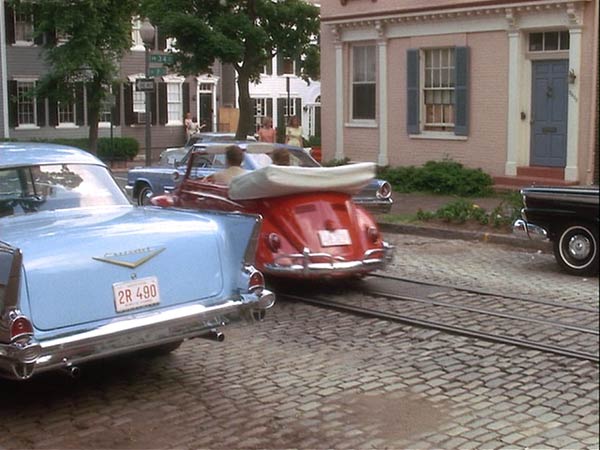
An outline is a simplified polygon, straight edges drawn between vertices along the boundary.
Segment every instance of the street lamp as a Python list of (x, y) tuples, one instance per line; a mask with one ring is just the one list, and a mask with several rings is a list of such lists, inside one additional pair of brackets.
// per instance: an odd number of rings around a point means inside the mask
[[(140, 30), (140, 35), (145, 48), (145, 78), (150, 78), (149, 70), (150, 56), (150, 49), (154, 42), (155, 32), (154, 28), (146, 17), (141, 25)], [(145, 122), (145, 162), (146, 166), (151, 166), (151, 132), (150, 125), (151, 119), (150, 96), (151, 92), (147, 91), (145, 93), (145, 109), (146, 113)]]

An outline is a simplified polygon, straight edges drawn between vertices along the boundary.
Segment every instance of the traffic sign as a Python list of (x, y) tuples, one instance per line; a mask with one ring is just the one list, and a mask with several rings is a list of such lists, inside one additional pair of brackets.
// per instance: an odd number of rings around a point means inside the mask
[(154, 80), (151, 78), (138, 78), (140, 79), (136, 79), (136, 91), (143, 92), (150, 92), (154, 91)]
[(153, 63), (168, 64), (172, 64), (174, 61), (174, 56), (169, 54), (151, 54), (150, 57), (150, 62)]
[(164, 67), (152, 67), (150, 68), (149, 69), (148, 74), (150, 77), (154, 77), (165, 76), (167, 73), (167, 69)]

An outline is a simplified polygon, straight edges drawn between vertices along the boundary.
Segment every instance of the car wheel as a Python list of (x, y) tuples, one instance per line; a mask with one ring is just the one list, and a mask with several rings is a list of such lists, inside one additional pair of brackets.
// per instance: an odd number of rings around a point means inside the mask
[(576, 275), (584, 275), (597, 273), (599, 260), (598, 249), (598, 234), (588, 224), (572, 224), (563, 228), (553, 243), (555, 257), (562, 269), (568, 273)]
[(139, 189), (137, 197), (137, 202), (139, 206), (143, 206), (150, 205), (150, 198), (152, 197), (153, 193), (151, 189), (147, 184), (143, 184)]

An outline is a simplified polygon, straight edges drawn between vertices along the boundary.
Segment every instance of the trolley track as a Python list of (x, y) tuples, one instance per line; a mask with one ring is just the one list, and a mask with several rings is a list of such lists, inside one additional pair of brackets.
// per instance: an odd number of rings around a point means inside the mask
[[(587, 326), (588, 323), (596, 324), (598, 320), (598, 309), (589, 308), (532, 298), (524, 298), (481, 290), (451, 286), (387, 276), (376, 275), (372, 278), (387, 279), (388, 288), (383, 288), (367, 281), (320, 289), (318, 294), (314, 289), (303, 287), (297, 292), (290, 293), (289, 289), (277, 290), (278, 297), (355, 315), (406, 324), (487, 341), (598, 363), (600, 359), (597, 352), (599, 331), (594, 325)], [(407, 283), (418, 285), (417, 290), (426, 291), (425, 295), (403, 295), (396, 293), (406, 289)], [(504, 311), (494, 308), (496, 301), (503, 302)], [(538, 313), (540, 308), (544, 309), (549, 318)], [(440, 296), (450, 297), (440, 300)], [(571, 320), (563, 320), (566, 315)]]

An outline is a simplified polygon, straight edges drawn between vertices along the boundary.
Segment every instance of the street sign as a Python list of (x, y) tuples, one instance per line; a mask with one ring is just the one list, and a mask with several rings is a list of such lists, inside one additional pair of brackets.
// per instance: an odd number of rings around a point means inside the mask
[(138, 78), (140, 79), (136, 79), (136, 91), (143, 92), (150, 92), (154, 91), (154, 80), (150, 78)]
[(148, 72), (148, 76), (153, 77), (165, 76), (167, 73), (167, 69), (164, 67), (151, 67)]
[(168, 64), (172, 64), (174, 61), (174, 56), (169, 54), (151, 54), (150, 57), (150, 62), (153, 63)]

